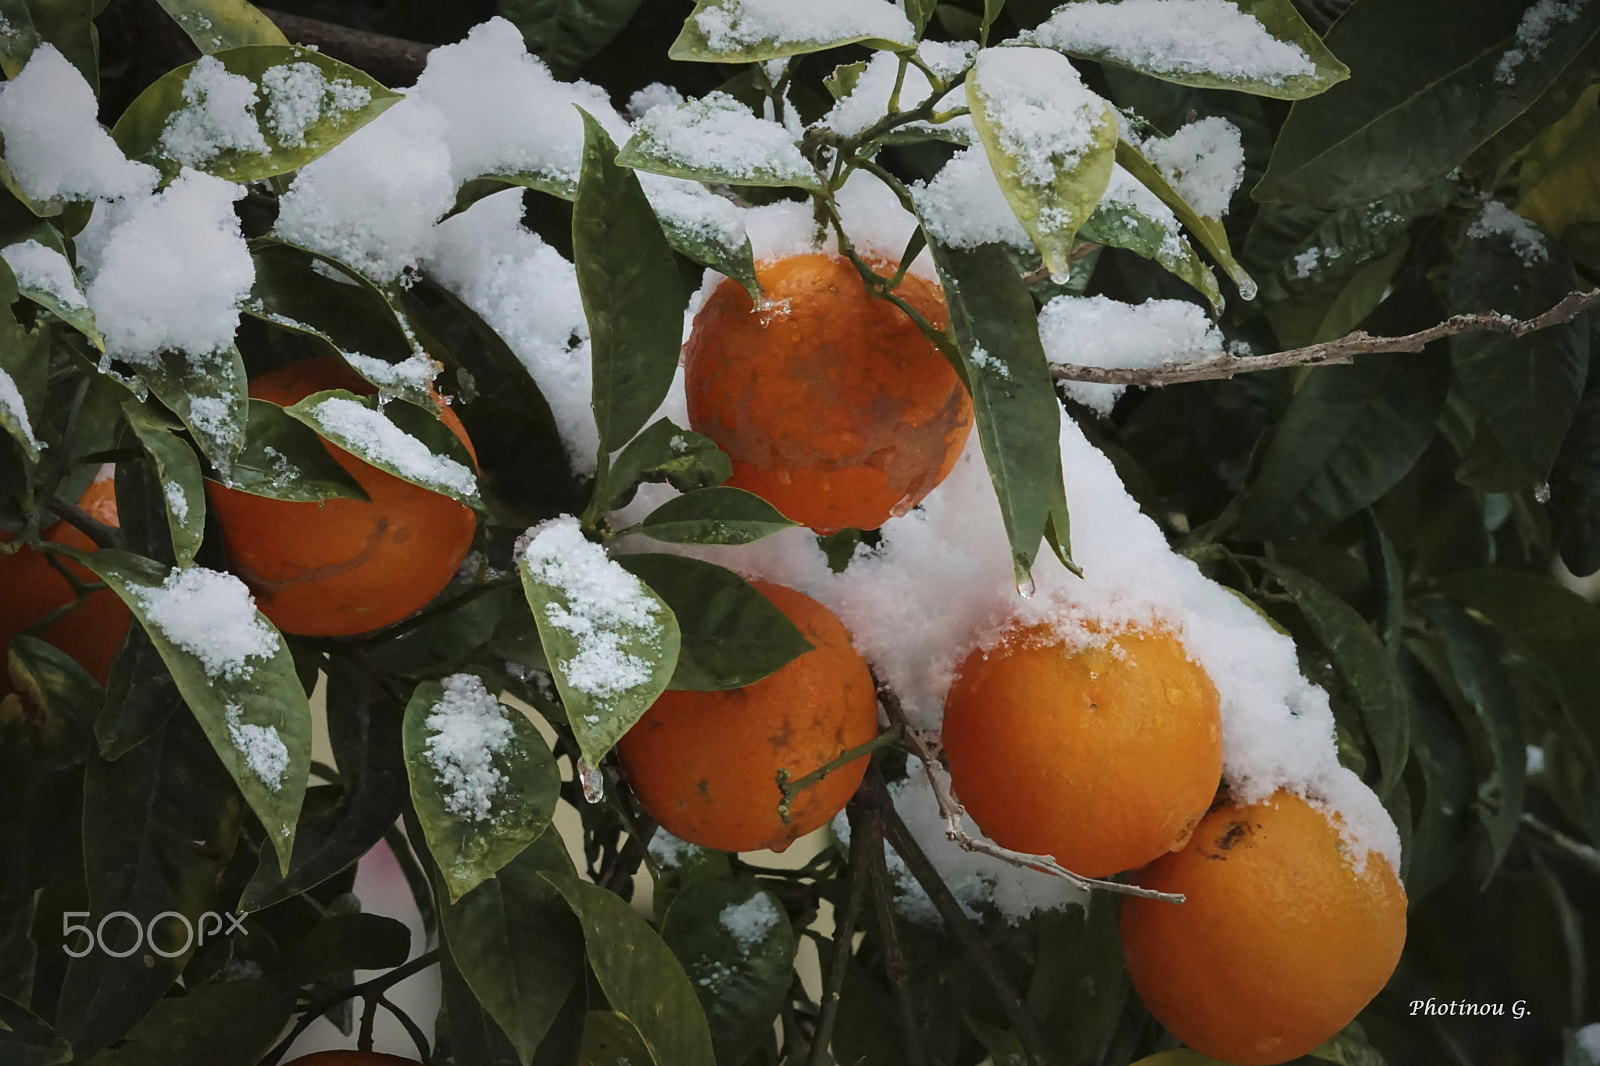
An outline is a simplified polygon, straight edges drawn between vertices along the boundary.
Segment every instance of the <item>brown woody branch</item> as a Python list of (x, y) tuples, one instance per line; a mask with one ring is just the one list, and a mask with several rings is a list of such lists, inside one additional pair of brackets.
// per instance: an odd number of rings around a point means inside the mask
[(1570, 321), (1581, 313), (1600, 307), (1600, 288), (1585, 292), (1573, 291), (1544, 313), (1523, 321), (1493, 312), (1457, 315), (1425, 330), (1397, 337), (1372, 336), (1360, 330), (1339, 339), (1277, 353), (1240, 357), (1219, 350), (1193, 362), (1138, 369), (1059, 365), (1051, 369), (1056, 380), (1155, 387), (1185, 382), (1229, 378), (1238, 374), (1289, 367), (1346, 364), (1361, 354), (1421, 352), (1427, 344), (1456, 335), (1485, 332), (1518, 337)]
[(421, 73), (433, 46), (415, 41), (360, 30), (263, 7), (262, 11), (293, 43), (314, 47), (331, 57), (358, 67), (387, 85), (411, 85)]

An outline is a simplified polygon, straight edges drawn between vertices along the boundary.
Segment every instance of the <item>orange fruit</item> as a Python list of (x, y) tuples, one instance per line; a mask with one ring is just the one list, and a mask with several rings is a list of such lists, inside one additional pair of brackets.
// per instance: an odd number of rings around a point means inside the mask
[(383, 1053), (346, 1050), (334, 1050), (316, 1053), (296, 1059), (283, 1066), (421, 1066), (417, 1061)]
[[(760, 311), (737, 282), (723, 280), (697, 313), (684, 353), (690, 427), (714, 440), (733, 460), (729, 484), (760, 494), (790, 518), (823, 533), (847, 527), (873, 528), (913, 507), (950, 472), (966, 441), (972, 421), (971, 400), (948, 362), (901, 309), (868, 294), (855, 267), (838, 255), (808, 254), (757, 264), (757, 275), (769, 304)], [(895, 292), (937, 328), (944, 328), (948, 315), (938, 288), (909, 274)], [(893, 263), (874, 265), (881, 273), (893, 273)]]
[(1221, 729), (1218, 695), (1205, 672), (1188, 658), (1181, 642), (1166, 631), (1136, 629), (1083, 641), (1070, 641), (1047, 625), (1009, 632), (994, 649), (974, 651), (965, 661), (946, 701), (942, 738), (954, 790), (982, 831), (1003, 847), (1052, 856), (1067, 869), (1092, 878), (1140, 866), (1183, 845), (1213, 801), (1221, 774)]
[[(371, 501), (338, 498), (315, 503), (270, 499), (208, 482), (208, 494), (221, 531), (231, 569), (251, 588), (260, 611), (284, 632), (312, 636), (356, 635), (382, 628), (414, 614), (448, 585), (471, 546), (477, 518), (468, 506), (387, 473), (324, 441), (329, 453), (365, 489)], [(252, 380), (249, 395), (286, 406), (323, 389), (344, 389), (365, 396), (377, 390), (335, 356), (323, 356), (288, 364)], [(441, 419), (471, 451), (471, 445), (457, 416), (446, 406)]]
[[(35, 635), (73, 657), (92, 676), (104, 685), (113, 659), (128, 628), (131, 614), (119, 597), (108, 588), (90, 592), (81, 604)], [(26, 547), (13, 554), (0, 554), (0, 589), (4, 589), (0, 617), (0, 657), (6, 654), (12, 638), (50, 612), (75, 600), (71, 584), (56, 570), (46, 555)], [(118, 526), (114, 479), (106, 477), (92, 483), (77, 502), (79, 507), (103, 524)], [(74, 526), (62, 520), (46, 530), (44, 539), (88, 551), (96, 549), (94, 543)], [(4, 660), (0, 658), (0, 697), (14, 691)], [(79, 578), (93, 583), (99, 580), (93, 573), (75, 563), (66, 563)], [(10, 541), (11, 535), (0, 531), (0, 541)]]
[(814, 647), (771, 675), (743, 688), (715, 692), (667, 691), (619, 742), (618, 750), (624, 770), (640, 803), (670, 833), (694, 844), (725, 851), (778, 850), (831, 820), (853, 795), (866, 771), (866, 758), (853, 761), (800, 791), (792, 800), (787, 821), (780, 815), (779, 771), (791, 781), (812, 772), (848, 750), (870, 741), (877, 733), (876, 695), (870, 672), (841, 623), (823, 605), (788, 587), (759, 582), (754, 584), (790, 619)]
[(1335, 824), (1300, 797), (1281, 791), (1257, 804), (1219, 808), (1205, 817), (1187, 849), (1154, 862), (1138, 879), (1142, 886), (1185, 895), (1183, 904), (1133, 898), (1123, 901), (1121, 927), (1127, 970), (1146, 1007), (1170, 1032), (1199, 1052), (1242, 1066), (1280, 1063), (1300, 1056), (1339, 1032), (1381, 990), (1395, 969), (1405, 941), (1407, 897), (1389, 863), (1375, 852), (1367, 854), (1364, 871), (1357, 873)]

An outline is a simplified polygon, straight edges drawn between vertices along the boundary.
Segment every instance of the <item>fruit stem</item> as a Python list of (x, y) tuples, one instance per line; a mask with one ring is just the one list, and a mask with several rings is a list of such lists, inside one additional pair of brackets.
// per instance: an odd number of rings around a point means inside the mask
[(790, 781), (788, 768), (779, 768), (776, 775), (776, 781), (782, 797), (777, 811), (786, 825), (790, 819), (790, 805), (795, 796), (806, 788), (856, 760), (879, 749), (901, 741), (905, 735), (899, 726), (892, 726), (868, 741), (845, 751), (820, 767)]

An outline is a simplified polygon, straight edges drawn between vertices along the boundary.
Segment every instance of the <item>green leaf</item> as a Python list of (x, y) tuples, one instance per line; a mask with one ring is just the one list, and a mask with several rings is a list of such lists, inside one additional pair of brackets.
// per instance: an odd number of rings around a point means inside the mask
[(184, 31), (203, 53), (210, 54), (223, 50), (251, 45), (268, 45), (287, 46), (288, 42), (281, 30), (257, 8), (244, 0), (158, 0), (161, 6)]
[(267, 979), (201, 984), (182, 996), (165, 998), (129, 1033), (125, 1043), (94, 1058), (95, 1066), (207, 1066), (216, 1062), (254, 1062), (269, 1050), (294, 1012), (294, 993)]
[[(1070, 274), (1069, 254), (1078, 230), (1092, 215), (1112, 176), (1118, 128), (1110, 105), (1083, 87), (1069, 61), (1043, 49), (1032, 49), (1028, 57), (1050, 57), (1060, 69), (1054, 72), (1063, 100), (1053, 105), (1063, 111), (1058, 120), (1060, 133), (1056, 141), (1038, 144), (1038, 104), (1020, 105), (1016, 100), (1016, 88), (1004, 80), (1004, 70), (1020, 53), (982, 52), (966, 78), (966, 95), (974, 124), (1003, 194), (1052, 275), (1060, 277)], [(1087, 144), (1081, 138), (1077, 126), (1087, 125)], [(985, 87), (988, 80), (997, 82), (994, 88)]]
[(597, 491), (604, 501), (598, 510), (605, 512), (618, 510), (631, 500), (638, 485), (648, 482), (667, 482), (684, 494), (720, 485), (732, 474), (731, 459), (708, 437), (679, 427), (668, 419), (663, 418), (650, 425), (629, 442), (612, 463)]
[[(0, 259), (0, 371), (16, 390), (16, 397), (7, 396), (0, 404), (0, 425), (15, 441), (29, 464), (37, 463), (46, 444), (38, 435), (41, 427), (50, 359), (49, 331), (43, 328), (27, 331), (13, 316), (9, 308), (19, 295), (10, 266)], [(22, 410), (15, 409), (19, 399)]]
[[(452, 694), (452, 702), (446, 706), (446, 688), (434, 680), (419, 684), (405, 710), (404, 749), (411, 796), (423, 832), (453, 903), (482, 883), (547, 830), (560, 792), (560, 774), (548, 747), (532, 723), (514, 708), (500, 706), (471, 675), (457, 675), (447, 680), (467, 688)], [(474, 781), (452, 781), (463, 772), (461, 737), (451, 733), (470, 729), (481, 738), (489, 756), (492, 788)], [(496, 726), (478, 722), (486, 709), (472, 705), (480, 700), (489, 701), (507, 731), (501, 736)], [(500, 745), (492, 748), (488, 734), (494, 729)], [(453, 760), (436, 751), (439, 745), (456, 756)]]
[(585, 1020), (579, 1066), (640, 1066), (651, 1061), (651, 1053), (637, 1030), (627, 1018), (612, 1011), (593, 1010), (588, 1012)]
[(25, 66), (33, 51), (41, 41), (26, 0), (0, 0), (0, 39), (0, 68), (8, 80), (14, 80)]
[(1262, 567), (1283, 585), (1325, 649), (1361, 712), (1363, 725), (1375, 749), (1382, 775), (1378, 796), (1385, 799), (1399, 783), (1409, 756), (1410, 710), (1406, 693), (1384, 642), (1358, 611), (1320, 584), (1288, 566), (1264, 561)]
[(719, 1063), (742, 1062), (770, 1031), (789, 990), (798, 942), (781, 901), (753, 880), (703, 880), (685, 886), (674, 899), (661, 921), (661, 938), (681, 962), (704, 1011)]
[(1422, 601), (1422, 611), (1439, 635), (1454, 683), (1483, 730), (1492, 763), (1492, 775), (1479, 787), (1480, 815), (1487, 829), (1494, 854), (1485, 884), (1504, 858), (1519, 827), (1523, 806), (1526, 757), (1513, 694), (1494, 650), (1476, 622), (1457, 606), (1440, 598)]
[[(27, 51), (39, 42), (52, 44), (75, 66), (98, 96), (100, 91), (99, 54), (97, 34), (93, 21), (99, 10), (90, 0), (26, 0), (22, 3), (12, 0), (0, 7), (0, 16), (10, 20), (14, 11), (21, 14), (21, 36), (34, 38)], [(8, 78), (16, 76), (8, 69), (6, 73)]]
[[(59, 1027), (80, 1060), (122, 1036), (158, 1002), (184, 968), (194, 948), (182, 923), (170, 917), (155, 925), (157, 945), (120, 956), (135, 944), (131, 920), (105, 917), (119, 911), (131, 914), (144, 932), (162, 912), (175, 911), (196, 931), (203, 911), (214, 908), (216, 888), (238, 835), (241, 813), (239, 799), (197, 725), (181, 714), (154, 735), (113, 762), (90, 760), (84, 783), (84, 859), (88, 896), (84, 921), (97, 930), (94, 949), (68, 962), (58, 1012)], [(75, 952), (89, 946), (86, 933), (69, 936), (64, 944)]]
[(678, 690), (713, 691), (742, 687), (770, 675), (813, 647), (788, 617), (742, 577), (722, 567), (693, 558), (658, 554), (619, 555), (617, 562), (644, 581), (669, 606), (682, 628), (679, 654), (669, 687)]
[(837, 101), (848, 97), (855, 89), (861, 75), (868, 65), (868, 61), (861, 61), (836, 66), (831, 74), (823, 79), (823, 83), (832, 98)]
[[(1463, 334), (1450, 339), (1456, 386), (1478, 416), (1478, 434), (1488, 434), (1534, 485), (1547, 479), (1584, 389), (1588, 363), (1588, 324), (1580, 318), (1516, 338), (1490, 333)], [(1450, 285), (1450, 308), (1453, 313), (1496, 312), (1524, 319), (1543, 313), (1570, 291), (1580, 288), (1571, 259), (1541, 235), (1534, 245), (1521, 246), (1491, 224), (1487, 233), (1469, 236), (1455, 262)], [(1486, 211), (1504, 208), (1491, 202)]]
[(543, 874), (572, 877), (572, 864), (559, 833), (545, 833), (497, 873), (456, 902), (440, 908), (441, 926), (453, 961), (478, 1002), (510, 1040), (523, 1064), (529, 1063), (568, 1000), (569, 992), (582, 977), (583, 937), (568, 908)]
[(1434, 658), (1434, 645), (1418, 640), (1407, 640), (1397, 662), (1410, 696), (1412, 708), (1412, 754), (1422, 773), (1423, 791), (1414, 808), (1417, 814), (1415, 829), (1403, 855), (1407, 893), (1416, 901), (1446, 880), (1465, 852), (1471, 827), (1474, 776), (1469, 761), (1467, 740), (1438, 689), (1428, 676), (1448, 667), (1423, 663)]
[[(538, 629), (540, 641), (584, 762), (593, 767), (644, 713), (667, 686), (679, 656), (681, 636), (674, 612), (647, 586), (633, 578), (595, 544), (569, 545), (563, 530), (553, 528), (531, 543), (519, 566), (523, 589)], [(604, 600), (589, 593), (580, 600), (568, 589), (584, 589), (600, 578), (601, 567), (614, 572), (604, 575), (610, 591)], [(623, 592), (619, 586), (631, 583), (638, 586)], [(573, 525), (570, 536), (580, 536)]]
[(567, 873), (549, 872), (544, 878), (561, 893), (582, 924), (590, 967), (613, 1009), (634, 1025), (657, 1066), (714, 1066), (716, 1060), (707, 1021), (688, 976), (663, 940), (628, 903), (606, 890)]
[(1417, 0), (1402, 4), (1357, 4), (1341, 17), (1326, 38), (1327, 46), (1350, 66), (1351, 79), (1318, 97), (1296, 103), (1280, 133), (1267, 172), (1252, 194), (1258, 199), (1332, 207), (1362, 204), (1422, 187), (1446, 175), (1538, 99), (1600, 30), (1600, 6), (1564, 8), (1537, 48), (1520, 44), (1515, 33), (1529, 6), (1521, 0)]
[[(1551, 511), (1557, 522), (1557, 534), (1561, 558), (1570, 570), (1581, 577), (1600, 571), (1600, 380), (1590, 381), (1551, 471)], [(1600, 344), (1600, 331), (1591, 345), (1591, 364), (1595, 363), (1594, 344)], [(1600, 377), (1591, 371), (1590, 379)]]
[(225, 483), (228, 487), (259, 496), (296, 502), (313, 502), (335, 498), (370, 499), (357, 481), (335, 460), (313, 430), (270, 401), (251, 398), (249, 402), (244, 447), (234, 461)]
[(756, 62), (827, 50), (849, 44), (861, 44), (870, 48), (903, 51), (913, 48), (915, 40), (914, 28), (896, 6), (879, 0), (860, 0), (852, 6), (851, 19), (832, 21), (821, 36), (812, 35), (799, 28), (804, 22), (794, 22), (792, 33), (765, 33), (759, 17), (748, 21), (739, 14), (740, 0), (698, 0), (693, 11), (685, 21), (683, 29), (668, 49), (669, 59), (723, 63)]
[(1115, 173), (1111, 185), (1091, 216), (1085, 221), (1078, 234), (1079, 239), (1130, 251), (1152, 260), (1202, 294), (1210, 304), (1213, 314), (1220, 314), (1225, 304), (1215, 276), (1182, 233), (1175, 215), (1160, 204), (1141, 205), (1137, 200), (1112, 199), (1118, 185)]
[(342, 389), (319, 391), (284, 409), (284, 413), (315, 431), (320, 436), (363, 461), (412, 484), (449, 497), (481, 511), (474, 460), (464, 444), (436, 415), (400, 400), (385, 402), (382, 396), (361, 397)]
[[(202, 588), (210, 590), (229, 578), (205, 570), (171, 571), (148, 559), (122, 551), (102, 550), (82, 555), (82, 561), (122, 598), (147, 632), (175, 680), (179, 690), (247, 802), (262, 823), (284, 870), (289, 862), (297, 820), (309, 773), (312, 724), (310, 706), (295, 674), (293, 660), (281, 636), (258, 611), (246, 619), (229, 617), (225, 622), (252, 627), (251, 637), (271, 647), (268, 654), (249, 653), (216, 672), (208, 671), (202, 652), (217, 653), (180, 644), (150, 618), (147, 596), (162, 589), (164, 582), (182, 580), (178, 574), (206, 574)], [(253, 746), (261, 766), (254, 766), (240, 744)]]
[(9, 1066), (55, 1066), (72, 1060), (72, 1051), (70, 1044), (39, 1017), (9, 998), (0, 997), (0, 1055)]
[[(105, 351), (104, 342), (96, 327), (94, 314), (88, 306), (81, 279), (68, 261), (66, 265), (71, 277), (73, 288), (71, 293), (59, 292), (53, 287), (30, 286), (17, 281), (19, 295), (36, 303), (85, 335), (99, 352)], [(0, 242), (8, 251), (16, 245), (32, 241), (67, 260), (67, 251), (60, 233), (56, 228), (37, 216), (16, 198), (0, 194)]]
[[(248, 79), (258, 91), (250, 109), (264, 152), (256, 147), (222, 147), (203, 157), (184, 147), (177, 159), (163, 139), (177, 116), (190, 102), (185, 99), (186, 82), (196, 63), (176, 67), (149, 86), (126, 108), (110, 133), (129, 158), (159, 167), (165, 181), (175, 177), (185, 164), (230, 181), (253, 182), (293, 171), (317, 159), (402, 98), (363, 72), (313, 50), (285, 44), (256, 44), (222, 49), (212, 57), (230, 74)], [(322, 81), (319, 111), (313, 118), (300, 114), (307, 94), (317, 90), (310, 80), (313, 74)], [(217, 0), (216, 6), (247, 6)]]
[(381, 670), (407, 677), (440, 677), (468, 667), (488, 643), (505, 615), (520, 598), (518, 588), (510, 585), (480, 586), (457, 594), (453, 600), (435, 604), (426, 614), (387, 638), (368, 652), (369, 663)]
[[(821, 193), (822, 179), (778, 124), (755, 116), (744, 104), (726, 93), (714, 92), (703, 98), (690, 100), (675, 108), (654, 109), (641, 120), (636, 131), (615, 158), (618, 166), (692, 180), (751, 186), (794, 187)], [(760, 162), (745, 166), (741, 157), (716, 150), (717, 137), (734, 136), (741, 126), (750, 141), (764, 144), (768, 137), (779, 140), (762, 153)], [(699, 129), (712, 129), (718, 132), (698, 135)]]
[(1403, 241), (1382, 258), (1362, 265), (1351, 275), (1333, 280), (1270, 305), (1267, 314), (1280, 343), (1285, 348), (1302, 347), (1337, 339), (1351, 332), (1371, 315), (1392, 292), (1394, 278), (1408, 248)]
[(241, 355), (234, 346), (223, 350), (196, 356), (174, 351), (161, 352), (152, 363), (138, 365), (136, 377), (172, 412), (181, 419), (205, 457), (226, 477), (243, 443), (249, 409), (246, 372)]
[(330, 914), (320, 920), (295, 945), (286, 962), (286, 969), (298, 984), (335, 980), (351, 971), (389, 969), (404, 964), (410, 955), (411, 935), (409, 927), (396, 919), (373, 913)]
[(1237, 9), (1274, 40), (1292, 46), (1314, 69), (1309, 73), (1285, 69), (1278, 77), (1252, 76), (1229, 68), (1229, 60), (1223, 59), (1216, 69), (1198, 69), (1184, 57), (1175, 57), (1158, 34), (1129, 56), (1125, 49), (1092, 43), (1077, 45), (1066, 23), (1085, 7), (1115, 7), (1089, 0), (1059, 6), (1053, 16), (1030, 34), (1030, 41), (1081, 58), (1131, 69), (1168, 82), (1207, 89), (1226, 89), (1285, 100), (1297, 100), (1322, 93), (1350, 76), (1350, 72), (1299, 15), (1290, 0), (1233, 0)]
[(1448, 390), (1448, 368), (1440, 354), (1364, 354), (1347, 366), (1328, 366), (1311, 369), (1265, 448), (1257, 476), (1242, 498), (1237, 534), (1248, 540), (1318, 533), (1376, 501), (1403, 478), (1421, 456), (1431, 439)]
[(1559, 239), (1573, 223), (1600, 223), (1600, 84), (1587, 89), (1568, 113), (1533, 140), (1522, 158), (1518, 176), (1520, 199), (1516, 210)]
[(1146, 159), (1140, 149), (1124, 140), (1118, 140), (1116, 148), (1115, 161), (1165, 204), (1217, 262), (1239, 290), (1241, 298), (1247, 301), (1254, 299), (1258, 291), (1257, 284), (1233, 256), (1226, 231), (1220, 220), (1200, 215), (1171, 185), (1155, 166)]
[(497, 11), (519, 29), (530, 52), (548, 64), (560, 79), (574, 78), (582, 66), (609, 43), (639, 9), (641, 0), (500, 0)]
[(173, 434), (176, 427), (130, 398), (123, 403), (125, 418), (154, 462), (163, 488), (163, 497), (177, 565), (184, 568), (192, 564), (204, 535), (206, 507), (204, 481), (199, 460), (189, 445)]
[(16, 690), (26, 694), (31, 705), (27, 710), (29, 728), (40, 750), (51, 754), (45, 761), (80, 762), (85, 754), (89, 727), (102, 699), (101, 687), (82, 666), (60, 649), (36, 637), (20, 634), (11, 639), (6, 655), (6, 667)]
[(700, 489), (672, 498), (654, 510), (630, 530), (656, 540), (669, 543), (735, 545), (747, 544), (796, 525), (758, 495), (727, 485)]
[(116, 760), (159, 730), (184, 705), (175, 683), (142, 626), (130, 626), (128, 635), (112, 664), (105, 688), (104, 701), (94, 723), (96, 744), (101, 758)]
[(582, 173), (573, 213), (574, 266), (591, 335), (593, 374), (593, 406), (603, 456), (619, 449), (645, 425), (668, 391), (677, 366), (682, 330), (683, 297), (675, 261), (635, 173), (616, 164), (616, 148), (602, 127), (585, 112), (585, 141)]
[(954, 249), (930, 239), (929, 244), (950, 310), (952, 326), (959, 345), (964, 377), (972, 395), (981, 445), (1001, 508), (1019, 588), (1031, 586), (1030, 572), (1048, 525), (1057, 534), (1052, 545), (1069, 568), (1066, 507), (1059, 447), (1061, 413), (1038, 331), (1032, 298), (1001, 245), (989, 244), (973, 250)]
[(1387, 1066), (1383, 1055), (1369, 1043), (1359, 1023), (1353, 1021), (1340, 1032), (1307, 1053), (1311, 1057), (1343, 1066)]
[[(325, 341), (356, 371), (380, 389), (380, 395), (398, 397), (429, 412), (439, 410), (438, 398), (429, 388), (440, 368), (417, 347), (390, 303), (370, 280), (346, 265), (315, 252), (273, 239), (262, 238), (251, 243), (255, 278), (249, 298), (241, 309), (247, 314), (298, 333)], [(336, 280), (315, 268), (320, 265), (337, 269), (344, 281)]]

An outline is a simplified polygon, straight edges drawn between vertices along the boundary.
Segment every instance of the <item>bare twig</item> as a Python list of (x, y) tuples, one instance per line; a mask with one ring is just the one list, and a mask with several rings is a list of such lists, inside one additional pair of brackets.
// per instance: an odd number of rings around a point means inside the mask
[(929, 1060), (910, 984), (910, 967), (901, 945), (893, 904), (893, 887), (887, 868), (883, 843), (882, 812), (874, 807), (858, 807), (852, 811), (854, 819), (852, 833), (870, 828), (870, 836), (875, 842), (866, 858), (885, 963), (885, 972), (890, 984), (907, 1061), (912, 1066), (927, 1066)]
[(275, 1066), (299, 1036), (319, 1018), (341, 1004), (359, 997), (370, 999), (381, 996), (396, 984), (430, 967), (439, 961), (439, 949), (433, 949), (368, 981), (352, 985), (306, 1007), (294, 1027), (261, 1061), (261, 1066)]
[(1192, 362), (1139, 369), (1059, 365), (1053, 367), (1054, 378), (1062, 380), (1153, 387), (1204, 380), (1230, 378), (1239, 374), (1289, 367), (1344, 364), (1361, 354), (1421, 352), (1427, 344), (1456, 335), (1486, 332), (1518, 337), (1570, 321), (1580, 314), (1600, 306), (1600, 289), (1571, 292), (1544, 313), (1523, 321), (1493, 312), (1457, 315), (1427, 329), (1397, 337), (1372, 336), (1360, 330), (1338, 339), (1287, 351), (1253, 356), (1236, 356), (1220, 350)]
[(427, 44), (360, 30), (270, 9), (261, 10), (292, 42), (315, 47), (332, 57), (358, 67), (387, 84), (410, 84), (421, 74), (432, 46)]
[(1529, 813), (1524, 813), (1521, 819), (1522, 823), (1553, 848), (1574, 860), (1591, 873), (1600, 876), (1600, 851), (1568, 836)]
[(882, 822), (878, 820), (876, 830), (853, 833), (850, 850), (848, 898), (844, 909), (838, 914), (833, 938), (834, 949), (820, 1003), (817, 1023), (805, 1061), (806, 1066), (818, 1066), (827, 1056), (840, 1001), (840, 993), (852, 952), (852, 942), (868, 879), (866, 867), (874, 833), (881, 833)]
[(879, 699), (892, 725), (900, 729), (907, 746), (920, 761), (945, 825), (946, 837), (965, 850), (992, 857), (1021, 868), (1031, 868), (1060, 877), (1085, 890), (1098, 889), (1138, 897), (1180, 903), (1185, 898), (1180, 894), (1164, 893), (1134, 885), (1086, 877), (1065, 869), (1050, 856), (1020, 852), (1002, 847), (989, 840), (970, 836), (962, 826), (967, 813), (934, 771), (936, 757), (925, 738), (910, 727), (898, 698), (888, 687), (877, 682)]

